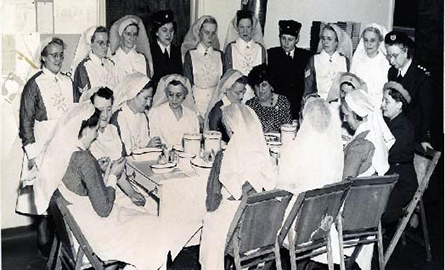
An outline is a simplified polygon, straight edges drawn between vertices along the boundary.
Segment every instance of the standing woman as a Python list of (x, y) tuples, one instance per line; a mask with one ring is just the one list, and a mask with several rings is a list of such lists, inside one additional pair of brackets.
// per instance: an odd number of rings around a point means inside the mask
[(330, 23), (325, 26), (322, 32), (317, 52), (309, 61), (308, 65), (305, 72), (305, 85), (304, 96), (314, 93), (318, 93), (319, 96), (326, 99), (333, 83), (336, 77), (339, 72), (347, 72), (349, 69), (349, 65), (352, 54), (352, 41), (348, 34), (335, 24)]
[[(79, 92), (75, 91), (73, 84), (70, 78), (60, 73), (64, 58), (65, 43), (59, 38), (55, 37), (48, 41), (44, 42), (40, 55), (41, 61), (41, 70), (28, 80), (22, 92), (20, 106), (19, 135), (21, 139), (24, 151), (23, 164), (21, 175), (21, 187), (16, 207), (17, 212), (25, 214), (36, 214), (33, 192), (33, 185), (40, 167), (37, 166), (44, 145), (47, 139), (56, 125), (57, 121), (80, 96)], [(38, 247), (45, 249), (44, 245), (49, 244), (48, 239), (46, 223), (46, 218), (40, 216), (38, 228)]]
[(400, 176), (398, 181), (393, 189), (388, 202), (385, 213), (382, 217), (382, 221), (386, 224), (397, 222), (399, 218), (403, 215), (403, 209), (410, 201), (418, 185), (417, 178), (413, 163), (414, 155), (414, 126), (404, 113), (411, 100), (409, 93), (401, 84), (392, 81), (384, 85), (384, 90), (382, 108), (383, 114), (387, 121), (389, 128), (396, 139), (395, 143), (390, 150), (388, 159), (390, 167), (387, 174), (392, 174), (396, 173)]
[(151, 32), (152, 36), (151, 49), (151, 53), (153, 60), (153, 73), (152, 80), (154, 84), (154, 89), (156, 89), (158, 82), (163, 76), (171, 74), (182, 74), (182, 64), (180, 47), (173, 44), (172, 42), (177, 30), (177, 25), (174, 19), (172, 10), (160, 10), (152, 15), (152, 27)]
[(432, 82), (429, 71), (418, 64), (414, 58), (414, 50), (415, 44), (405, 33), (393, 31), (386, 35), (385, 41), (387, 52), (387, 58), (391, 66), (388, 72), (388, 81), (395, 81), (400, 83), (409, 93), (411, 97), (411, 102), (407, 107), (405, 112), (407, 116), (412, 122), (414, 126), (416, 143), (420, 143), (424, 149), (431, 146), (430, 142), (431, 138), (430, 131), (432, 113), (431, 109), (433, 104), (433, 95)]
[(110, 50), (112, 54), (112, 59), (116, 66), (116, 76), (117, 84), (121, 83), (125, 76), (137, 72), (139, 72), (149, 77), (153, 74), (152, 59), (150, 51), (150, 46), (145, 28), (143, 22), (139, 17), (132, 15), (127, 15), (115, 22), (110, 29)]
[(356, 75), (365, 81), (368, 88), (368, 92), (371, 96), (376, 106), (380, 106), (383, 96), (382, 90), (383, 86), (387, 81), (387, 74), (390, 67), (386, 58), (386, 52), (385, 45), (383, 41), (387, 31), (383, 26), (373, 23), (365, 28), (362, 33), (360, 41), (352, 59), (351, 70), (350, 72)]
[(190, 81), (192, 85), (192, 91), (199, 114), (204, 117), (207, 111), (211, 97), (216, 90), (219, 81), (223, 73), (223, 54), (219, 49), (219, 43), (217, 35), (217, 22), (215, 18), (208, 15), (204, 15), (195, 22), (188, 32), (181, 49), (184, 56), (184, 74)]
[[(254, 67), (261, 64), (266, 63), (267, 55), (263, 39), (262, 30), (258, 20), (250, 11), (244, 10), (239, 10), (229, 25), (224, 47), (225, 60), (224, 63), (224, 70), (235, 69), (240, 71), (247, 76), (252, 69)], [(244, 102), (255, 96), (252, 89), (248, 89), (244, 98)]]

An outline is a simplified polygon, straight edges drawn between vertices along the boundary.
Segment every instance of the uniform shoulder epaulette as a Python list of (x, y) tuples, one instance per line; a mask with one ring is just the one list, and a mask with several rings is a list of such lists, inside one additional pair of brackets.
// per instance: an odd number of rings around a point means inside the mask
[(424, 67), (420, 65), (418, 65), (417, 68), (421, 70), (426, 74), (424, 75), (430, 76), (430, 72)]
[(60, 74), (68, 77), (72, 77), (70, 76), (72, 75), (70, 71), (64, 72), (61, 71)]

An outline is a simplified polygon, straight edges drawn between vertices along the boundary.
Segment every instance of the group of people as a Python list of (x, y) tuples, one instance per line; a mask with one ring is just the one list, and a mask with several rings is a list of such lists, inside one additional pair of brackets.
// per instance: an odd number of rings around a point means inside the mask
[[(266, 50), (259, 21), (250, 11), (239, 10), (230, 23), (223, 51), (219, 47), (217, 19), (205, 14), (191, 26), (181, 47), (172, 44), (177, 28), (173, 14), (169, 9), (153, 13), (150, 40), (140, 17), (128, 15), (115, 22), (109, 30), (103, 26), (89, 28), (81, 36), (72, 65), (72, 79), (60, 72), (64, 58), (65, 43), (56, 36), (43, 43), (41, 51), (41, 70), (28, 80), (21, 97), (19, 134), (24, 150), (21, 193), (17, 206), (17, 212), (44, 215), (55, 191), (59, 190), (94, 249), (102, 258), (121, 260), (140, 269), (155, 269), (163, 264), (157, 256), (164, 256), (173, 245), (186, 244), (167, 241), (169, 231), (155, 235), (140, 231), (147, 226), (159, 226), (155, 218), (142, 215), (125, 215), (126, 211), (137, 211), (146, 204), (146, 198), (128, 182), (125, 172), (125, 157), (144, 147), (170, 148), (182, 143), (183, 134), (211, 130), (220, 131), (227, 147), (217, 153), (207, 184), (207, 214), (204, 218), (200, 256), (202, 269), (223, 269), (225, 237), (241, 198), (251, 193), (278, 188), (297, 194), (307, 190), (356, 177), (398, 173), (400, 177), (391, 195), (383, 220), (387, 225), (396, 222), (418, 186), (413, 161), (415, 143), (430, 147), (429, 125), (431, 117), (431, 81), (428, 71), (416, 63), (414, 56), (414, 43), (406, 34), (394, 31), (387, 33), (384, 27), (374, 24), (364, 28), (357, 50), (353, 54), (351, 37), (336, 24), (327, 24), (321, 32), (320, 43), (316, 55), (297, 47), (301, 24), (293, 20), (279, 20), (280, 46)], [(294, 140), (282, 147), (278, 167), (272, 164), (264, 132), (279, 132), (281, 126), (297, 120), (299, 128)], [(45, 218), (41, 218), (39, 229), (39, 246), (44, 246), (47, 239)], [(144, 242), (163, 243), (156, 251), (144, 249)], [(20, 197), (34, 193), (27, 205)], [(98, 220), (92, 227), (91, 220)]]

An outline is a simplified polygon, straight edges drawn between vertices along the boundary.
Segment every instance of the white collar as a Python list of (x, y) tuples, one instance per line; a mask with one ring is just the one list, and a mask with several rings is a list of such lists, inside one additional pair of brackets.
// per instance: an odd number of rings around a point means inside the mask
[(161, 43), (158, 39), (157, 42), (160, 48), (162, 53), (166, 52), (165, 51), (166, 49), (168, 53), (170, 56), (170, 50), (171, 44), (167, 46), (165, 46), (162, 44)]
[(289, 55), (288, 52), (285, 52), (285, 54), (291, 56), (289, 57), (294, 58), (295, 48), (293, 49), (289, 52)]
[(45, 75), (46, 76), (50, 78), (52, 78), (57, 82), (59, 80), (59, 76), (57, 76), (61, 73), (60, 72), (56, 74), (55, 74), (50, 71), (45, 67), (43, 67), (42, 70)]
[(197, 49), (198, 53), (199, 53), (205, 56), (209, 54), (213, 51), (213, 47), (211, 45), (209, 48), (205, 48), (205, 46), (200, 42), (199, 42), (196, 49)]
[(230, 105), (231, 103), (231, 102), (228, 98), (226, 94), (225, 93), (221, 99), (222, 103), (223, 103), (222, 108), (223, 108)]
[(331, 59), (333, 61), (334, 61), (341, 56), (340, 55), (337, 50), (331, 55), (330, 55), (324, 50), (322, 50), (319, 55), (320, 55), (320, 57), (324, 60), (329, 61)]
[(357, 128), (357, 129), (354, 134), (353, 139), (354, 139), (360, 134), (366, 131), (370, 130), (368, 123), (368, 121), (364, 122)]
[(239, 37), (237, 41), (238, 45), (239, 43), (240, 48), (247, 49), (247, 48), (252, 49), (254, 42), (254, 40), (252, 39), (248, 42), (245, 41)]
[(401, 74), (402, 76), (406, 76), (405, 75), (407, 72), (412, 62), (412, 59), (408, 59), (410, 60), (400, 69), (399, 70), (399, 74)]
[(116, 50), (116, 54), (126, 55), (137, 54), (136, 49), (135, 51), (136, 47), (135, 45), (132, 49), (129, 49), (131, 50), (127, 53), (125, 53), (125, 51), (119, 46), (118, 50)]
[(96, 64), (101, 65), (103, 65), (105, 57), (101, 59), (91, 51), (89, 54), (89, 58), (92, 59), (90, 60)]

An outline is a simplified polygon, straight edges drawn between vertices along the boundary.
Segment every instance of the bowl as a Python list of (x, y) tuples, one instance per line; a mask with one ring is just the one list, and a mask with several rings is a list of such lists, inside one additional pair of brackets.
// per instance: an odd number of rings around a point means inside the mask
[(137, 149), (132, 152), (132, 154), (133, 160), (138, 161), (146, 161), (157, 160), (162, 153), (163, 150), (160, 148), (144, 148), (142, 149)]
[(192, 153), (183, 152), (179, 152), (177, 153), (178, 157), (178, 166), (185, 168), (186, 166), (190, 167), (191, 161), (196, 155)]
[(267, 142), (280, 142), (280, 138), (281, 134), (280, 133), (268, 132), (264, 134), (266, 141)]
[(272, 147), (281, 147), (282, 145), (282, 143), (278, 141), (270, 141), (268, 143), (267, 141), (267, 145), (271, 148)]
[(158, 174), (168, 173), (173, 171), (176, 167), (176, 163), (167, 163), (165, 164), (154, 164), (150, 165), (151, 169), (152, 169), (153, 173)]
[(213, 165), (213, 163), (208, 162), (198, 157), (194, 157), (190, 162), (192, 166), (192, 167), (199, 175), (208, 174), (209, 174), (211, 169)]

